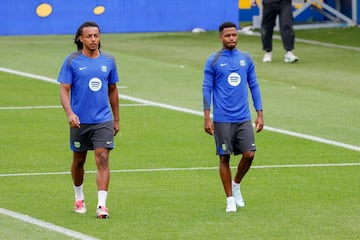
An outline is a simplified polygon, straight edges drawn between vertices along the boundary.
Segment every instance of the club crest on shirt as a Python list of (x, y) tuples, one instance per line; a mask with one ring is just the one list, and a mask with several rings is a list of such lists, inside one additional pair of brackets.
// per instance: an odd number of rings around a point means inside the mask
[(92, 91), (96, 92), (100, 90), (102, 86), (102, 83), (100, 79), (98, 78), (92, 78), (89, 82), (89, 87)]
[(107, 66), (104, 65), (102, 66), (101, 67), (102, 72), (107, 72)]
[(231, 86), (235, 86), (234, 87), (239, 85), (241, 81), (241, 76), (237, 73), (234, 72), (232, 73), (228, 76), (228, 82)]
[(239, 63), (241, 67), (242, 65), (242, 67), (246, 66), (246, 64), (245, 60), (240, 60)]

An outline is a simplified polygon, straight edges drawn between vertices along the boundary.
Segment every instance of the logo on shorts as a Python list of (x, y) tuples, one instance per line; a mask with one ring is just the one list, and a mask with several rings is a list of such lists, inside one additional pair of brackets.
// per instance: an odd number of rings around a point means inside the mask
[(222, 150), (225, 151), (227, 150), (227, 148), (226, 144), (222, 144)]
[(108, 145), (112, 144), (112, 141), (106, 141), (107, 146)]
[(75, 142), (73, 143), (75, 148), (79, 149), (81, 147), (81, 143), (77, 141), (73, 141)]

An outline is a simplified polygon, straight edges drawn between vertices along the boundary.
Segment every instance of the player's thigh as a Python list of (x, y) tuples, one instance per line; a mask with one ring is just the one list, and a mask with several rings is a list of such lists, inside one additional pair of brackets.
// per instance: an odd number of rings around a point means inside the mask
[(255, 142), (253, 125), (252, 125), (251, 121), (246, 121), (248, 122), (241, 123), (236, 125), (236, 132), (234, 146), (234, 154), (240, 154), (249, 151), (256, 151), (256, 146)]
[(82, 124), (81, 123), (80, 128), (70, 128), (70, 147), (72, 151), (77, 152), (84, 152), (88, 150), (92, 150), (92, 144), (90, 140), (91, 134), (91, 128), (92, 126), (88, 124)]
[(104, 122), (106, 123), (102, 123), (96, 124), (93, 128), (93, 130), (92, 141), (94, 149), (102, 148), (107, 149), (113, 149), (114, 147), (114, 127), (113, 122)]
[(233, 150), (232, 141), (232, 137), (233, 133), (232, 132), (231, 123), (219, 123), (215, 122), (214, 125), (215, 134), (214, 135), (217, 153), (219, 155), (228, 155), (232, 154)]

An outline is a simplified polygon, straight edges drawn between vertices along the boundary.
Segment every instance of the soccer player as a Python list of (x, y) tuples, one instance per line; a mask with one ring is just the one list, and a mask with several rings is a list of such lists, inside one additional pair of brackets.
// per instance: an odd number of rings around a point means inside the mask
[[(252, 163), (256, 149), (254, 138), (254, 134), (248, 100), (248, 88), (250, 90), (257, 115), (255, 123), (257, 133), (262, 130), (264, 125), (260, 90), (254, 68), (254, 64), (250, 55), (237, 49), (238, 35), (237, 28), (235, 24), (231, 22), (225, 22), (219, 26), (219, 37), (222, 43), (223, 47), (220, 51), (211, 55), (207, 60), (204, 67), (204, 76), (202, 89), (203, 95), (204, 125), (205, 132), (215, 137), (216, 153), (220, 157), (219, 170), (221, 179), (226, 196), (226, 212), (236, 212), (238, 207), (244, 207), (244, 201), (240, 189), (240, 183), (250, 167)], [(238, 164), (236, 174), (233, 180), (229, 163), (231, 154), (237, 155), (243, 154)], [(211, 102), (213, 106), (213, 112), (212, 121), (210, 114)]]
[(118, 92), (116, 84), (119, 81), (116, 64), (114, 58), (110, 55), (100, 51), (100, 27), (94, 22), (85, 22), (78, 29), (75, 35), (74, 42), (77, 46), (78, 51), (74, 52), (67, 56), (61, 68), (58, 78), (60, 85), (60, 95), (61, 103), (66, 114), (70, 128), (70, 147), (73, 152), (73, 157), (71, 169), (71, 173), (73, 181), (75, 194), (75, 213), (83, 213), (87, 212), (83, 190), (84, 168), (88, 150), (94, 150), (95, 160), (97, 168), (97, 175), (96, 179), (98, 194), (98, 202), (96, 212), (97, 218), (108, 218), (109, 214), (106, 204), (110, 176), (109, 163), (109, 156), (110, 150), (114, 148), (114, 136), (119, 132), (119, 107)]

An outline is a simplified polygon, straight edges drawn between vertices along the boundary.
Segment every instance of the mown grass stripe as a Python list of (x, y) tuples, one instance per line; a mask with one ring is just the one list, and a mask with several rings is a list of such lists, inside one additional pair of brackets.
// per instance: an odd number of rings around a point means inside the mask
[(87, 235), (71, 230), (43, 221), (37, 219), (29, 216), (12, 211), (6, 209), (0, 208), (0, 214), (8, 216), (34, 225), (56, 232), (72, 237), (76, 239), (87, 240), (96, 240), (98, 239)]
[[(251, 169), (257, 169), (280, 168), (297, 168), (320, 167), (341, 167), (356, 166), (360, 166), (360, 162), (355, 162), (351, 163), (345, 163), (323, 164), (295, 164), (273, 165), (266, 165), (252, 166)], [(216, 166), (212, 167), (201, 167), (179, 168), (161, 168), (139, 169), (127, 169), (111, 170), (111, 173), (123, 173), (144, 172), (151, 172), (174, 171), (189, 171), (212, 170), (216, 170), (219, 168)], [(37, 173), (16, 173), (0, 174), (0, 177), (12, 177), (31, 176), (54, 175), (67, 175), (71, 172), (39, 172)], [(91, 174), (95, 174), (98, 172), (95, 170), (90, 170), (85, 173)], [(235, 166), (231, 168), (236, 168)]]

